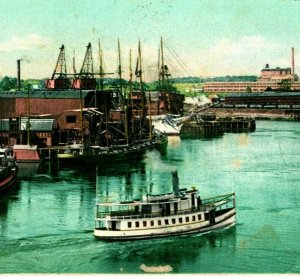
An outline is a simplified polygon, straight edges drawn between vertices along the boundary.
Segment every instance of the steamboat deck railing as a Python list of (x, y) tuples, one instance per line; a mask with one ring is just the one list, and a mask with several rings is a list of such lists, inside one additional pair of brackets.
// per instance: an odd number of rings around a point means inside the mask
[(97, 210), (96, 215), (96, 220), (111, 219), (121, 220), (130, 219), (138, 219), (145, 218), (145, 219), (171, 216), (190, 215), (201, 212), (208, 212), (213, 209), (220, 208), (226, 209), (230, 209), (235, 207), (235, 200), (234, 193), (225, 195), (213, 197), (203, 200), (201, 205), (197, 207), (193, 207), (189, 209), (181, 210), (166, 212), (144, 213), (140, 211), (130, 210), (119, 210), (107, 212), (102, 212)]

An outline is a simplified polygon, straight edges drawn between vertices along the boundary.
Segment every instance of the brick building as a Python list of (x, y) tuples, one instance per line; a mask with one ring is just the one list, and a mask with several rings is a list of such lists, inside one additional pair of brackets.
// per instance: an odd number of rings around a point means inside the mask
[(204, 92), (213, 93), (241, 92), (262, 92), (268, 90), (278, 90), (283, 89), (287, 86), (292, 90), (300, 90), (300, 83), (297, 79), (297, 76), (294, 75), (291, 68), (282, 68), (278, 67), (274, 68), (270, 68), (268, 64), (266, 64), (266, 67), (261, 70), (261, 75), (256, 82), (206, 82), (203, 88)]

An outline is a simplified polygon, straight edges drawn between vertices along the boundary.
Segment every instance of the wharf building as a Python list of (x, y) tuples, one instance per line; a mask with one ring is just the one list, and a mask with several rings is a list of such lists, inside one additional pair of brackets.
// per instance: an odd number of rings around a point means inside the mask
[[(129, 121), (129, 115), (125, 116), (125, 111), (118, 108), (121, 104), (118, 90), (89, 90), (64, 89), (60, 90), (41, 90), (0, 92), (0, 143), (5, 145), (26, 144), (28, 135), (28, 125), (30, 125), (31, 140), (40, 147), (57, 146), (66, 144), (76, 140), (80, 140), (83, 134), (89, 140), (96, 129), (100, 126), (104, 127), (108, 122), (113, 125), (113, 129), (120, 129), (124, 128), (124, 121), (127, 116)], [(181, 94), (166, 93), (168, 99), (161, 99), (161, 93), (156, 91), (152, 91), (146, 94), (146, 110), (153, 115), (160, 115), (166, 112), (176, 113), (179, 110), (183, 109), (183, 103), (184, 97), (176, 98)], [(140, 124), (138, 119), (141, 115), (141, 108), (138, 108), (142, 102), (140, 93), (134, 93), (132, 101), (135, 108), (131, 111), (135, 124)], [(116, 137), (120, 131), (116, 131), (115, 136)]]
[[(90, 105), (95, 97), (95, 91), (82, 91), (80, 96), (79, 91), (74, 90), (56, 91), (39, 90), (35, 91), (30, 91), (30, 98), (27, 91), (5, 92), (0, 92), (0, 143), (6, 145), (23, 144), (27, 144), (27, 131), (29, 126), (32, 138), (38, 146), (48, 146), (57, 145), (62, 142), (66, 142), (71, 139), (77, 136), (81, 127), (88, 127), (88, 122), (85, 117), (81, 119), (81, 100), (82, 102), (82, 109), (86, 112), (86, 107)], [(87, 112), (93, 112), (94, 108), (90, 108)]]

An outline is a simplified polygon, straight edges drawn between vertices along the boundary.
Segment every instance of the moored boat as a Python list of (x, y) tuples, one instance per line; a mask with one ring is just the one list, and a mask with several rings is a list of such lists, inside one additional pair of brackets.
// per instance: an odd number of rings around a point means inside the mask
[(32, 163), (36, 163), (41, 162), (41, 158), (36, 145), (19, 145), (17, 144), (13, 146), (13, 153), (15, 158), (17, 162)]
[(209, 232), (218, 229), (226, 228), (235, 225), (236, 221), (235, 193), (227, 194), (205, 199), (201, 199), (196, 188), (190, 190), (184, 189), (179, 189), (179, 184), (177, 172), (173, 172), (173, 193), (157, 195), (146, 195), (140, 200), (135, 200), (127, 202), (111, 203), (96, 203), (96, 216), (95, 221), (94, 236), (99, 239), (108, 240), (130, 240), (154, 238)]
[(151, 150), (155, 149), (161, 152), (165, 152), (168, 144), (168, 139), (165, 135), (161, 134), (157, 134), (151, 139), (135, 140), (132, 144), (128, 145), (112, 145), (107, 147), (97, 146), (97, 145), (86, 147), (81, 143), (75, 143), (68, 146), (59, 152), (58, 151), (57, 158), (63, 163), (68, 163), (81, 162), (91, 164), (110, 164), (116, 162), (121, 162), (128, 161), (134, 159), (142, 159), (146, 153), (147, 150)]
[(16, 183), (17, 179), (18, 166), (17, 165), (14, 158), (13, 157), (10, 153), (8, 149), (0, 149), (0, 193), (9, 189)]
[(83, 149), (83, 147), (68, 147), (64, 152), (58, 153), (57, 157), (61, 161), (59, 162), (67, 163), (80, 162), (92, 164), (100, 164), (98, 163), (106, 164), (110, 164), (116, 162), (129, 161), (127, 160), (143, 158), (146, 152), (146, 148), (137, 146), (131, 146), (125, 147), (127, 146), (117, 147), (108, 147), (92, 146), (87, 149)]

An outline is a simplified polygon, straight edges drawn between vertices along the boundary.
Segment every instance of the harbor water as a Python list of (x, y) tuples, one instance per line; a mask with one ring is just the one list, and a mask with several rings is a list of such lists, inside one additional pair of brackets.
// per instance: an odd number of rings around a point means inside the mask
[[(300, 241), (299, 236), (300, 222), (299, 218), (300, 206), (300, 122), (266, 121), (256, 121), (256, 131), (247, 133), (226, 133), (220, 137), (192, 139), (182, 139), (171, 137), (165, 155), (155, 151), (148, 152), (144, 160), (109, 166), (99, 165), (97, 173), (95, 167), (62, 168), (47, 164), (38, 167), (20, 168), (20, 182), (14, 190), (0, 197), (0, 273), (88, 273), (121, 274), (142, 273), (166, 269), (170, 273), (300, 273)], [(232, 192), (236, 192), (237, 216), (237, 225), (232, 228), (207, 234), (138, 241), (107, 242), (94, 239), (93, 234), (95, 207), (96, 202), (109, 202), (139, 198), (146, 193), (155, 193), (168, 192), (172, 190), (171, 173), (177, 169), (181, 188), (196, 186), (203, 198)]]

